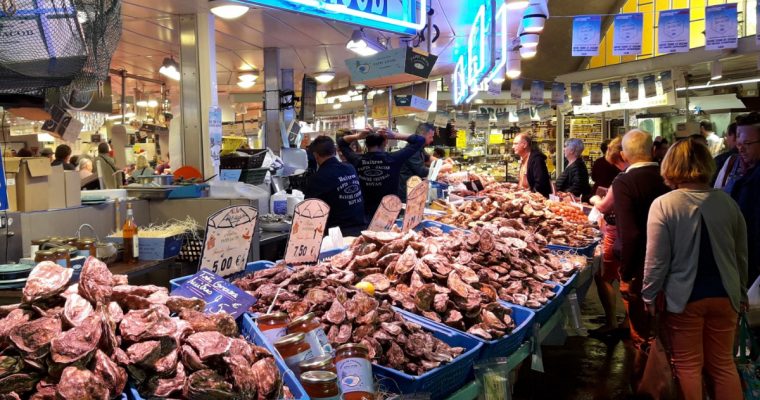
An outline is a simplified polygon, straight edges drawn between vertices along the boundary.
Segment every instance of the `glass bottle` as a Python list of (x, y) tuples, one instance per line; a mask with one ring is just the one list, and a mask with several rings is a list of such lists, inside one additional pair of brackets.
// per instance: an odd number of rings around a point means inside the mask
[(328, 371), (337, 374), (337, 369), (335, 365), (333, 357), (330, 355), (323, 355), (306, 360), (302, 361), (299, 365), (300, 371), (303, 373), (307, 371)]
[(139, 258), (138, 228), (135, 222), (131, 203), (127, 203), (127, 215), (122, 229), (123, 235), (124, 261), (128, 263), (136, 263)]
[(305, 340), (305, 335), (302, 333), (294, 333), (282, 337), (274, 343), (274, 345), (288, 367), (296, 373), (296, 377), (300, 375), (299, 365), (301, 361), (312, 358), (311, 348)]
[(336, 374), (328, 371), (309, 371), (301, 374), (300, 379), (305, 391), (310, 398), (316, 400), (340, 400), (341, 398)]
[(304, 333), (306, 342), (310, 345), (313, 355), (316, 356), (332, 354), (333, 350), (325, 333), (317, 319), (314, 313), (310, 312), (300, 317), (295, 319), (288, 324), (287, 329), (287, 333), (294, 333), (299, 332)]
[(274, 343), (280, 338), (286, 335), (286, 329), (289, 322), (290, 322), (287, 314), (280, 312), (275, 312), (273, 313), (260, 315), (256, 320), (256, 324), (269, 343)]
[(345, 400), (374, 400), (375, 394), (375, 390), (372, 372), (371, 362), (368, 348), (362, 344), (345, 344), (336, 348), (336, 366), (341, 390)]

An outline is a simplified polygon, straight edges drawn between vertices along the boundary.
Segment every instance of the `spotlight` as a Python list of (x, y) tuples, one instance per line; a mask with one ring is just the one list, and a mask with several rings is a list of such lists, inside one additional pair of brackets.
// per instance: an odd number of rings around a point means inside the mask
[(139, 107), (143, 108), (148, 107), (148, 101), (144, 100), (141, 100), (136, 102), (136, 106)]
[(162, 65), (159, 70), (160, 74), (174, 80), (180, 80), (181, 77), (179, 69), (180, 69), (179, 64), (171, 57), (169, 58), (164, 58)]
[(215, 0), (210, 2), (211, 6), (210, 11), (215, 15), (223, 19), (235, 19), (240, 17), (246, 13), (249, 9), (249, 7), (235, 2), (229, 1), (225, 1)]
[(720, 61), (716, 60), (711, 63), (711, 80), (718, 80), (722, 78), (722, 65)]
[(151, 108), (154, 108), (158, 106), (158, 101), (156, 100), (150, 100), (147, 102), (147, 106)]
[(332, 108), (336, 110), (341, 108), (342, 106), (342, 105), (338, 99), (334, 99), (336, 100), (333, 102)]
[(259, 75), (259, 71), (255, 69), (254, 70), (248, 71), (244, 71), (238, 72), (238, 80), (244, 82), (254, 82), (258, 79)]
[(537, 33), (530, 33), (524, 32), (520, 34), (520, 43), (521, 47), (526, 48), (535, 48), (538, 46), (540, 37)]
[(321, 71), (323, 72), (319, 72), (313, 77), (320, 83), (327, 83), (331, 81), (335, 78), (335, 72), (333, 71)]
[(521, 47), (519, 51), (520, 53), (521, 58), (525, 59), (529, 59), (535, 57), (537, 53), (537, 48), (535, 47)]
[(545, 23), (549, 15), (547, 0), (531, 0), (529, 5), (525, 10), (523, 18), (523, 23), (524, 31), (528, 33), (539, 33), (543, 31)]
[(247, 89), (252, 87), (255, 85), (255, 81), (251, 80), (252, 81), (245, 81), (241, 80), (237, 82), (237, 84), (240, 88)]
[(357, 29), (353, 31), (351, 38), (346, 45), (346, 48), (361, 56), (371, 56), (386, 49), (378, 41), (370, 37), (361, 29)]

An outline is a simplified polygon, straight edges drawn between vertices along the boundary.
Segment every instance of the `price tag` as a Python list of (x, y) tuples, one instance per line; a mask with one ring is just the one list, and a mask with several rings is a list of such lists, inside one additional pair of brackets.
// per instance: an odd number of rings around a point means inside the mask
[(318, 259), (330, 209), (326, 202), (316, 199), (308, 199), (299, 203), (295, 208), (293, 221), (284, 259), (286, 263), (295, 265), (309, 263), (316, 263)]
[(424, 180), (414, 188), (407, 196), (406, 210), (404, 218), (402, 231), (407, 232), (411, 229), (415, 228), (422, 220), (423, 215), (429, 189), (429, 181)]
[(402, 204), (397, 195), (389, 195), (384, 196), (367, 230), (378, 232), (381, 231), (390, 231), (394, 225), (402, 207)]
[(223, 312), (230, 314), (236, 319), (257, 302), (255, 298), (218, 275), (202, 269), (170, 294), (174, 296), (178, 296), (203, 299), (206, 303), (204, 312), (208, 314)]
[(258, 212), (254, 207), (242, 205), (227, 207), (210, 216), (207, 222), (206, 230), (200, 265), (200, 269), (206, 269), (221, 276), (226, 276), (244, 270), (252, 242), (252, 237), (256, 231)]

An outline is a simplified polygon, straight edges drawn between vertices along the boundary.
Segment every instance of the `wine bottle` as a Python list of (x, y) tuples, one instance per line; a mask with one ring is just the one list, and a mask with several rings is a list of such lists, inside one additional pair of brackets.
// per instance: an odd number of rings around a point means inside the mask
[(138, 228), (135, 222), (131, 203), (127, 203), (127, 215), (122, 230), (123, 234), (124, 254), (124, 261), (128, 263), (137, 263), (139, 256)]

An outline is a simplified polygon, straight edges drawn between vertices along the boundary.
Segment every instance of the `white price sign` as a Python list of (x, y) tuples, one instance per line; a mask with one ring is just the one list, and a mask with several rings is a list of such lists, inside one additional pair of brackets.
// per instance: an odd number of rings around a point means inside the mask
[(402, 203), (398, 196), (394, 195), (384, 196), (369, 226), (368, 230), (377, 232), (384, 231), (390, 231), (395, 223), (402, 207)]
[(200, 269), (207, 269), (220, 276), (226, 276), (244, 270), (252, 242), (253, 235), (256, 231), (258, 212), (254, 207), (244, 205), (227, 207), (210, 216), (207, 222), (206, 230), (200, 265)]
[(429, 189), (429, 181), (424, 180), (414, 187), (408, 194), (402, 231), (405, 232), (415, 228), (422, 220)]
[(318, 261), (321, 245), (325, 230), (330, 208), (325, 202), (317, 199), (308, 199), (296, 205), (290, 235), (288, 242), (284, 259), (287, 264), (296, 264), (314, 263)]

